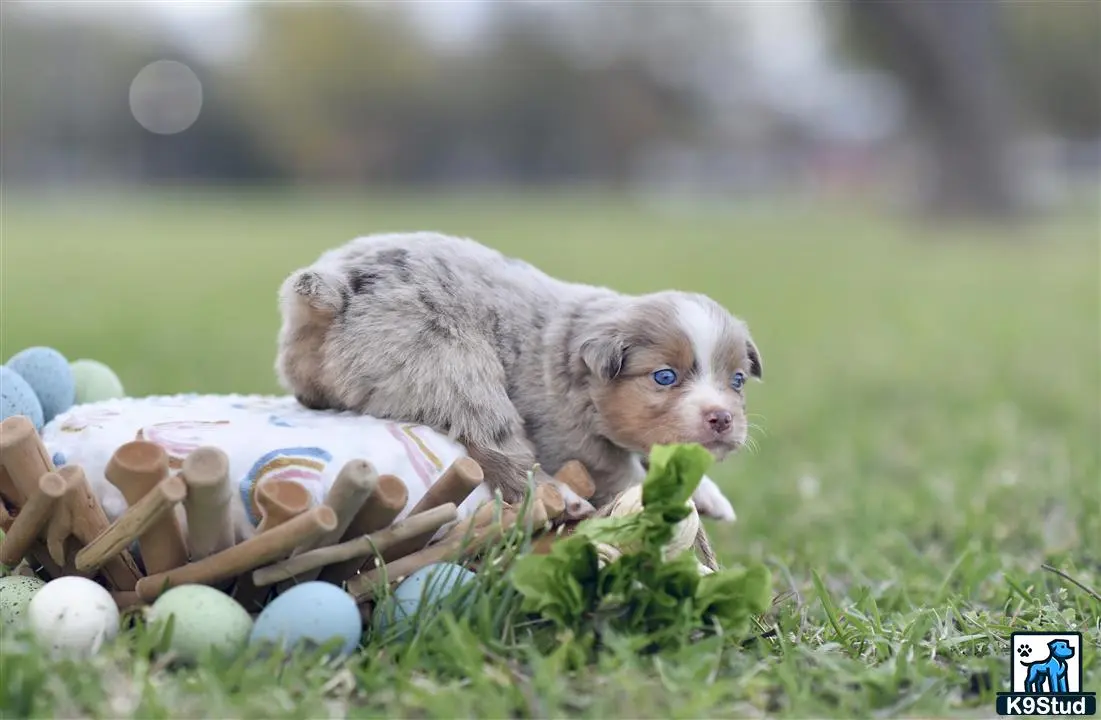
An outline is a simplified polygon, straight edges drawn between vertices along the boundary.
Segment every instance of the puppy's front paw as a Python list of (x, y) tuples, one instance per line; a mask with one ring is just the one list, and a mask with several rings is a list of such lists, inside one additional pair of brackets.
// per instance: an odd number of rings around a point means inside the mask
[(594, 506), (587, 500), (576, 493), (566, 484), (556, 480), (549, 481), (561, 495), (564, 501), (565, 509), (563, 514), (565, 519), (573, 521), (581, 520), (592, 516), (596, 511)]
[(737, 519), (732, 505), (715, 482), (705, 475), (694, 493), (692, 499), (700, 515), (726, 522), (733, 522)]

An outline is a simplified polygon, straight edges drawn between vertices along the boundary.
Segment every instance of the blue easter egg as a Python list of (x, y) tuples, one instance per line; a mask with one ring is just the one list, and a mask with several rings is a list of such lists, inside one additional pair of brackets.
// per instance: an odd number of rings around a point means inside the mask
[(402, 624), (415, 617), (422, 606), (426, 608), (436, 608), (446, 603), (451, 595), (476, 577), (473, 572), (456, 564), (443, 562), (429, 565), (411, 574), (395, 588), (390, 598), (379, 605), (374, 616), (377, 629), (381, 631), (395, 624)]
[(72, 407), (75, 401), (75, 381), (69, 362), (60, 352), (51, 348), (39, 346), (25, 349), (8, 360), (7, 367), (21, 375), (37, 396), (41, 405), (45, 423), (49, 423), (55, 416), (66, 411)]
[(293, 587), (267, 605), (256, 620), (249, 638), (249, 644), (275, 644), (286, 650), (301, 643), (311, 646), (319, 646), (338, 638), (342, 641), (341, 652), (346, 656), (354, 651), (362, 636), (362, 621), (356, 601), (338, 586), (326, 582), (310, 581)]
[(6, 419), (13, 416), (22, 415), (27, 416), (39, 431), (44, 426), (44, 415), (42, 406), (32, 387), (16, 372), (6, 366), (0, 366), (0, 419)]

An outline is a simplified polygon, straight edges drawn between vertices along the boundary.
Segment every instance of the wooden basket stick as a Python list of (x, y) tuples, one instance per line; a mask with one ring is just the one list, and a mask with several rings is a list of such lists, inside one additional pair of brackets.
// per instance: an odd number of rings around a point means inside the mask
[(583, 464), (576, 460), (567, 461), (555, 474), (554, 478), (566, 485), (578, 495), (587, 500), (592, 498), (595, 493), (595, 485), (591, 476)]
[(143, 601), (152, 602), (169, 587), (192, 583), (211, 584), (234, 577), (283, 557), (296, 547), (336, 527), (337, 520), (335, 512), (329, 507), (322, 505), (311, 509), (266, 532), (255, 536), (239, 544), (194, 563), (144, 578), (138, 582), (137, 591)]
[[(397, 476), (385, 474), (379, 476), (376, 488), (357, 513), (341, 539), (347, 541), (370, 534), (389, 526), (405, 507), (408, 501), (408, 489)], [(319, 576), (321, 580), (339, 585), (356, 574), (365, 562), (363, 558), (356, 556), (324, 568)]]
[(414, 553), (381, 565), (359, 575), (348, 582), (347, 589), (356, 599), (359, 604), (374, 597), (377, 583), (385, 577), (388, 583), (398, 582), (414, 572), (433, 563), (456, 559), (465, 554), (475, 554), (488, 544), (500, 539), (519, 519), (519, 513), (510, 508), (503, 512), (499, 523), (493, 523), (474, 530), (468, 536), (438, 543)]
[(459, 506), (484, 479), (484, 473), (478, 463), (469, 457), (461, 457), (448, 466), (440, 476), (427, 490), (425, 494), (412, 509), (408, 515), (419, 514), (433, 507), (449, 502)]
[(49, 519), (64, 496), (66, 485), (65, 480), (57, 473), (46, 473), (39, 479), (38, 489), (27, 501), (13, 521), (0, 545), (0, 564), (13, 567), (19, 564), (27, 555), (35, 542), (45, 529)]
[[(378, 473), (370, 463), (364, 460), (351, 460), (344, 465), (338, 474), (325, 499), (324, 504), (334, 509), (338, 518), (338, 523), (336, 528), (308, 545), (297, 548), (292, 554), (292, 558), (308, 552), (312, 550), (337, 543), (348, 529), (356, 515), (375, 490), (379, 481)], [(324, 565), (318, 565), (295, 574), (293, 582), (305, 582), (317, 579)], [(288, 581), (280, 584), (277, 589), (280, 593), (294, 583)]]
[[(37, 484), (42, 475), (55, 469), (47, 451), (30, 419), (24, 416), (13, 416), (0, 421), (0, 492), (11, 504), (13, 509), (22, 507), (37, 490)], [(65, 560), (57, 562), (47, 553), (42, 553), (46, 546), (36, 540), (29, 550), (30, 558), (54, 577), (60, 573)]]
[(261, 533), (278, 526), (307, 511), (312, 503), (312, 498), (308, 490), (299, 483), (287, 480), (273, 480), (259, 484), (256, 490), (256, 502), (260, 509), (261, 519), (256, 532)]
[(145, 604), (136, 591), (131, 590), (129, 591), (111, 591), (111, 595), (117, 606), (120, 612), (131, 608), (140, 606)]
[(318, 548), (267, 567), (258, 569), (252, 573), (253, 582), (260, 587), (293, 578), (299, 579), (311, 570), (347, 560), (355, 559), (360, 564), (400, 542), (427, 532), (433, 532), (457, 517), (457, 507), (451, 503), (446, 503), (419, 514), (410, 516), (380, 531), (332, 546)]
[[(67, 562), (65, 547), (70, 536), (83, 545), (89, 542), (109, 525), (106, 515), (93, 494), (81, 469), (73, 464), (56, 470), (66, 481), (66, 490), (63, 502), (58, 505), (49, 519), (46, 531), (47, 541), (43, 543), (36, 540), (30, 552), (35, 562), (53, 577), (60, 577)], [(38, 481), (44, 474), (55, 470), (46, 448), (30, 420), (22, 416), (15, 416), (0, 422), (0, 464), (4, 469), (0, 476), (5, 492), (17, 492), (20, 497), (7, 497), (17, 506), (33, 493)], [(126, 552), (104, 568), (104, 575), (116, 589), (133, 589), (140, 574), (130, 554)], [(56, 558), (46, 551), (52, 549)]]
[(471, 515), (452, 526), (440, 541), (443, 542), (462, 538), (472, 531), (489, 525), (497, 520), (500, 513), (512, 507), (502, 502), (499, 493), (493, 499), (482, 502)]
[(114, 523), (76, 554), (75, 565), (78, 572), (87, 573), (96, 571), (112, 558), (116, 557), (134, 541), (140, 537), (158, 522), (164, 514), (170, 512), (187, 496), (187, 485), (179, 476), (173, 476), (161, 481), (139, 500), (128, 508)]
[[(431, 508), (447, 502), (460, 505), (484, 479), (481, 467), (472, 458), (462, 457), (453, 462), (429, 488), (419, 502), (414, 506), (409, 515), (419, 514)], [(388, 562), (422, 549), (432, 538), (436, 531), (410, 538), (392, 547), (383, 554), (383, 560)]]
[[(106, 530), (111, 524), (94, 494), (82, 468), (76, 465), (65, 465), (56, 471), (66, 480), (66, 490), (63, 510), (57, 513), (56, 533), (75, 538), (80, 545), (87, 545)], [(133, 590), (141, 573), (129, 551), (124, 549), (118, 556), (109, 560), (103, 567), (102, 573), (115, 590)], [(47, 530), (48, 536), (54, 529), (54, 522)]]
[(0, 462), (7, 473), (0, 488), (5, 494), (17, 492), (18, 496), (7, 498), (20, 508), (38, 491), (38, 482), (42, 475), (55, 469), (47, 451), (30, 420), (23, 416), (12, 416), (0, 422)]
[(213, 447), (200, 447), (193, 451), (184, 459), (180, 474), (187, 486), (187, 497), (183, 500), (188, 530), (187, 542), (192, 560), (201, 559), (232, 546), (235, 540), (232, 512), (233, 490), (229, 476), (229, 462), (225, 452)]
[(537, 486), (535, 492), (535, 497), (541, 502), (547, 513), (548, 519), (555, 520), (562, 516), (565, 511), (565, 504), (564, 499), (558, 489), (550, 484), (543, 483)]
[[(107, 480), (120, 490), (129, 505), (134, 506), (149, 492), (169, 475), (168, 455), (159, 445), (146, 441), (131, 441), (119, 447), (108, 462), (104, 472)], [(179, 523), (174, 512), (161, 515), (139, 538), (141, 557), (147, 573), (156, 574), (187, 563), (189, 558)]]
[(19, 507), (21, 503), (25, 501), (21, 492), (0, 459), (0, 499), (14, 507)]
[[(312, 502), (312, 497), (307, 489), (299, 483), (288, 480), (273, 480), (258, 485), (256, 492), (256, 499), (262, 518), (257, 528), (255, 538), (264, 535), (308, 511)], [(251, 612), (261, 610), (270, 592), (270, 588), (261, 588), (255, 585), (250, 574), (242, 574), (237, 580), (233, 592), (233, 597)], [(295, 548), (291, 548), (276, 560), (285, 558)]]

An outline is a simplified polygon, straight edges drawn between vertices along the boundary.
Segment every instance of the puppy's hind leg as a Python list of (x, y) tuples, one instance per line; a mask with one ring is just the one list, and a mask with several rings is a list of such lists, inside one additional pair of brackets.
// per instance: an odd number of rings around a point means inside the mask
[(464, 446), (472, 459), (480, 464), (490, 490), (500, 490), (505, 501), (512, 503), (521, 500), (526, 486), (528, 473), (535, 464), (534, 454), (524, 437), (522, 419), (505, 391), (505, 372), (492, 347), (485, 342), (438, 331), (434, 333), (422, 332), (408, 345), (380, 344), (373, 365), (385, 361), (385, 380), (376, 384), (362, 411), (377, 416), (422, 423), (448, 435)]
[(458, 439), (467, 449), (469, 456), (481, 466), (485, 476), (485, 481), (491, 490), (500, 490), (504, 502), (515, 503), (520, 502), (527, 487), (527, 475), (534, 465), (534, 457), (524, 440), (514, 436), (502, 437), (488, 443), (484, 437), (473, 438), (468, 435), (461, 435)]
[[(444, 367), (423, 368), (419, 393), (428, 395), (426, 405), (435, 409), (439, 416), (430, 419), (430, 423), (442, 428), (466, 447), (468, 454), (482, 467), (487, 485), (493, 490), (500, 490), (504, 502), (519, 503), (528, 487), (528, 474), (535, 468), (536, 460), (534, 451), (526, 436), (522, 418), (506, 392), (505, 371), (491, 347), (479, 345), (465, 347), (461, 354), (455, 352), (456, 348), (449, 348), (449, 360)], [(592, 513), (594, 508), (584, 499), (571, 493), (563, 493), (568, 516), (579, 518)], [(558, 483), (544, 471), (535, 470), (534, 483)], [(425, 386), (423, 377), (431, 377), (432, 381)]]

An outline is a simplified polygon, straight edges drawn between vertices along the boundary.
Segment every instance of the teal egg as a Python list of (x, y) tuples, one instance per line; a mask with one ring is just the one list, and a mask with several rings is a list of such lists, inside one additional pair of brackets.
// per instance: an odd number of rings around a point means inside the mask
[(77, 359), (70, 364), (75, 386), (75, 404), (93, 403), (125, 396), (123, 386), (117, 375), (106, 364), (90, 359)]
[(40, 346), (25, 349), (9, 359), (6, 365), (21, 376), (34, 391), (42, 407), (44, 423), (49, 423), (55, 416), (66, 411), (73, 406), (75, 399), (75, 386), (73, 374), (67, 359), (55, 349)]
[(277, 597), (267, 605), (256, 620), (249, 638), (249, 645), (273, 644), (285, 650), (299, 645), (316, 647), (330, 642), (337, 638), (341, 641), (340, 652), (345, 655), (352, 653), (359, 644), (363, 630), (359, 609), (354, 599), (338, 586), (327, 582), (311, 581), (295, 586)]
[(437, 563), (427, 566), (413, 573), (396, 586), (390, 598), (379, 604), (374, 617), (375, 626), (381, 632), (392, 626), (405, 623), (416, 616), (421, 607), (437, 609), (446, 604), (453, 593), (475, 579), (475, 574), (469, 570), (453, 563)]
[(0, 632), (13, 628), (21, 623), (27, 607), (35, 593), (47, 583), (38, 578), (21, 576), (7, 576), (0, 578)]
[(38, 398), (30, 385), (18, 373), (6, 366), (0, 366), (0, 419), (6, 419), (13, 416), (22, 415), (28, 417), (37, 429), (41, 430), (44, 424), (44, 416), (43, 409)]
[(212, 587), (195, 584), (185, 584), (168, 590), (153, 603), (147, 616), (150, 623), (165, 624), (172, 618), (172, 633), (167, 646), (184, 662), (193, 663), (210, 654), (232, 657), (246, 646), (252, 627), (252, 618), (241, 604), (226, 594)]

